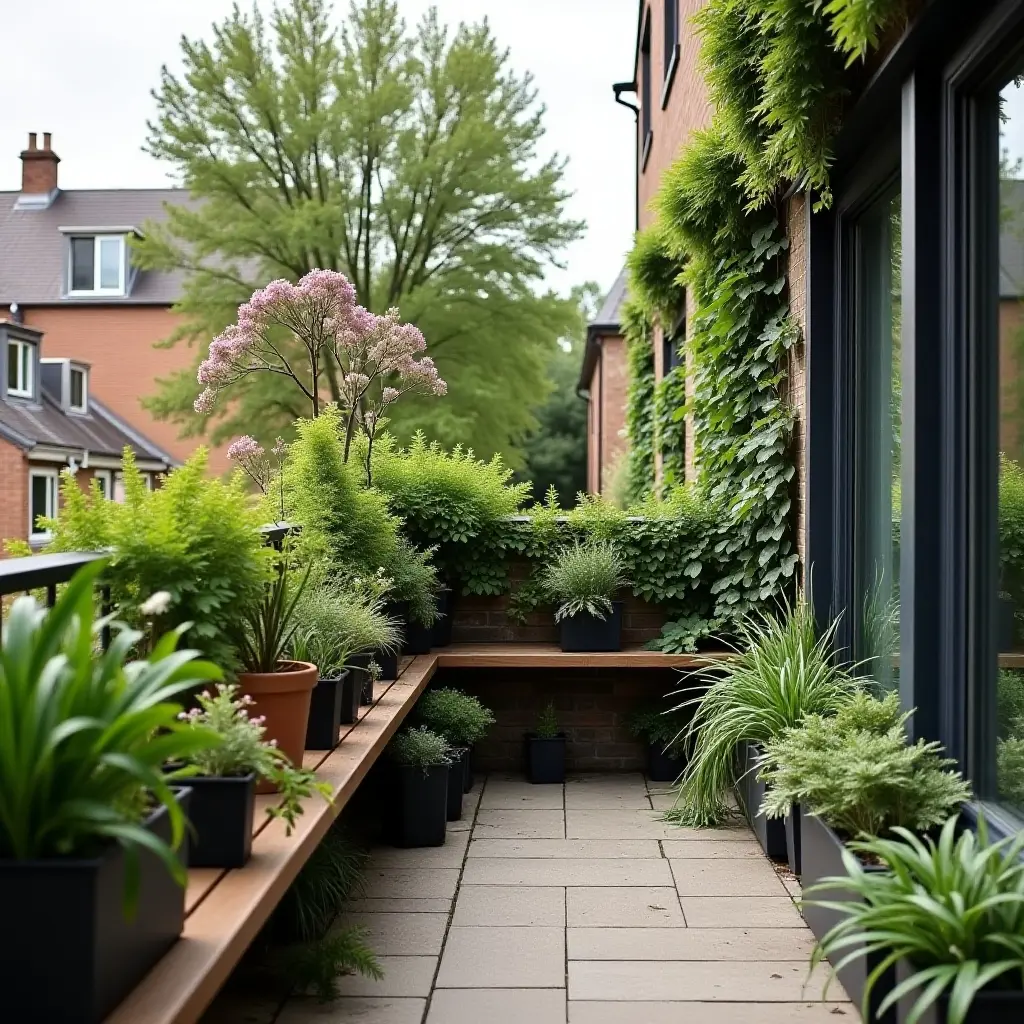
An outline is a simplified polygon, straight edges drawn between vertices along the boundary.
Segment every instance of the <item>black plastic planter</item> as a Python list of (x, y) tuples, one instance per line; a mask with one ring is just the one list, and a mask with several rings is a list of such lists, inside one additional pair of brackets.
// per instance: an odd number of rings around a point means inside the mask
[(398, 678), (398, 668), (399, 656), (397, 652), (389, 654), (378, 652), (373, 656), (381, 670), (380, 678), (383, 680), (393, 680)]
[[(816, 901), (851, 902), (857, 897), (845, 890), (825, 890), (808, 895), (806, 890), (826, 877), (847, 875), (842, 860), (844, 844), (828, 825), (802, 811), (800, 828), (801, 840), (801, 880), (805, 901), (802, 905), (802, 912), (806, 922), (818, 940), (843, 918), (839, 911), (814, 905)], [(867, 976), (885, 958), (880, 954), (872, 954), (847, 965), (839, 973), (839, 978), (855, 1006), (860, 1007)], [(884, 1016), (879, 1017), (877, 1011), (880, 1004), (892, 988), (895, 980), (895, 969), (889, 968), (872, 989), (869, 1020), (878, 1024), (895, 1024), (897, 1019), (895, 1009), (888, 1010)], [(844, 956), (853, 951), (853, 947), (846, 947), (842, 952)], [(866, 870), (885, 870), (867, 865)]]
[(797, 878), (801, 878), (802, 868), (801, 843), (802, 834), (801, 828), (800, 805), (792, 805), (790, 812), (784, 820), (785, 827), (788, 861), (790, 870)]
[(681, 774), (685, 766), (685, 759), (665, 750), (665, 743), (659, 742), (648, 742), (648, 776), (651, 782), (675, 782)]
[(769, 819), (758, 813), (763, 801), (766, 789), (765, 783), (757, 778), (757, 760), (762, 752), (757, 744), (743, 743), (739, 752), (739, 766), (740, 776), (737, 785), (737, 795), (746, 816), (765, 854), (773, 860), (788, 861), (785, 821), (781, 819)]
[[(126, 919), (124, 906), (125, 854), (120, 846), (111, 842), (94, 858), (59, 858), (29, 861), (0, 860), (0, 901), (6, 926), (0, 930), (0, 960), (2, 964), (4, 1020), (53, 1024), (99, 1024), (118, 1005), (177, 940), (184, 926), (185, 892), (154, 853), (142, 849), (138, 855), (140, 874), (137, 907), (131, 920)], [(147, 829), (165, 840), (170, 840), (170, 822), (166, 809), (160, 808), (144, 823)], [(176, 795), (187, 815), (191, 791), (185, 788)], [(188, 849), (178, 851), (186, 859)]]
[(425, 769), (407, 766), (395, 766), (396, 797), (393, 809), (392, 828), (392, 840), (396, 846), (406, 848), (440, 846), (445, 843), (448, 800), (449, 765), (433, 765)]
[(343, 721), (351, 723), (355, 721), (358, 714), (358, 700), (355, 709), (351, 708), (352, 696), (351, 688), (346, 695), (346, 683), (353, 674), (345, 670), (330, 677), (320, 678), (312, 693), (304, 748), (311, 750), (332, 750), (339, 742), (340, 725)]
[(617, 651), (621, 649), (621, 636), (622, 602), (617, 601), (613, 603), (612, 613), (603, 619), (585, 612), (563, 619), (560, 624), (561, 633), (560, 638), (561, 650), (569, 652), (586, 652)]
[(200, 776), (187, 779), (192, 792), (189, 808), (189, 818), (194, 830), (189, 848), (188, 863), (190, 867), (238, 868), (248, 862), (251, 852), (255, 797), (256, 775), (252, 773), (245, 776), (221, 777)]
[(375, 655), (367, 652), (349, 656), (347, 663), (352, 684), (359, 694), (359, 703), (364, 706), (372, 704), (373, 700), (373, 680), (369, 669), (371, 661), (374, 661), (380, 666), (382, 655)]
[(449, 770), (448, 777), (447, 804), (447, 821), (461, 821), (463, 810), (463, 802), (465, 773), (463, 765), (463, 757), (468, 754), (468, 748), (449, 748), (449, 755), (454, 758)]
[(385, 614), (395, 620), (400, 633), (399, 649), (405, 651), (407, 644), (410, 608), (409, 602), (405, 601), (389, 602), (385, 608)]
[(564, 782), (565, 772), (566, 736), (562, 733), (555, 737), (541, 737), (528, 733), (526, 739), (527, 777), (531, 784), (560, 784)]
[(432, 627), (432, 647), (445, 647), (452, 643), (454, 611), (456, 598), (455, 584), (451, 584), (448, 588), (442, 591), (439, 596), (438, 607), (440, 615)]
[(432, 648), (433, 638), (433, 627), (411, 620), (406, 627), (405, 642), (402, 652), (409, 655), (429, 654)]
[(472, 747), (463, 748), (461, 760), (463, 776), (463, 789), (464, 793), (468, 793), (472, 788), (474, 783), (474, 779), (472, 767)]
[[(983, 990), (975, 996), (965, 1018), (965, 1024), (1019, 1024), (1024, 1018), (1024, 990)], [(940, 997), (936, 1004), (919, 1018), (921, 1024), (948, 1024), (948, 997)], [(907, 1020), (909, 1013), (921, 990), (917, 989), (899, 1000), (897, 1021), (902, 1024)], [(900, 983), (910, 977), (914, 972), (905, 961), (899, 961), (896, 970), (896, 982)]]

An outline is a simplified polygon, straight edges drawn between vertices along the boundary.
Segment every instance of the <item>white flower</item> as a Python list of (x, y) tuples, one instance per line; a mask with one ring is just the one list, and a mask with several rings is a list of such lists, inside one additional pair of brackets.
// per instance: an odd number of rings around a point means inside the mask
[(152, 618), (163, 614), (169, 609), (171, 602), (171, 596), (169, 592), (165, 591), (158, 591), (153, 594), (145, 601), (140, 606), (140, 611), (144, 616)]

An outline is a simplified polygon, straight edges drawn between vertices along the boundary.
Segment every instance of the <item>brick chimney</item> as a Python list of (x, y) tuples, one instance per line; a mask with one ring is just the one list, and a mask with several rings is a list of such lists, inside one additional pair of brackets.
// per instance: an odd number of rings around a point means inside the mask
[(21, 191), (23, 195), (48, 195), (58, 187), (58, 171), (59, 157), (51, 150), (51, 133), (43, 133), (43, 147), (38, 149), (36, 132), (28, 135), (28, 148), (21, 153), (22, 169), (22, 187)]

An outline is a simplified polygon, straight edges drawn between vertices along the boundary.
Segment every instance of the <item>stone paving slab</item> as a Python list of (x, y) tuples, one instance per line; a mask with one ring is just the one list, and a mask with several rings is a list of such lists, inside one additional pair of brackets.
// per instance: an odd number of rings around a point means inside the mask
[(566, 811), (566, 837), (572, 839), (650, 839), (676, 841), (695, 840), (707, 841), (749, 839), (752, 834), (746, 825), (707, 830), (685, 829), (661, 820), (656, 810), (621, 809), (570, 809)]
[(623, 775), (568, 777), (565, 786), (565, 806), (567, 810), (588, 809), (647, 809), (651, 806), (644, 777), (638, 773)]
[(565, 838), (564, 812), (556, 809), (503, 810), (495, 809), (482, 809), (478, 812), (474, 834), (475, 839), (491, 838), (500, 839), (524, 839)]
[(568, 960), (721, 961), (749, 961), (792, 960), (807, 964), (814, 946), (813, 936), (808, 930), (772, 929), (640, 927), (570, 928), (567, 932)]
[(436, 983), (438, 988), (559, 988), (565, 984), (565, 931), (557, 927), (509, 927), (492, 925), (487, 927), (469, 927), (453, 926), (449, 931)]
[(453, 898), (372, 897), (351, 899), (345, 906), (346, 912), (361, 913), (437, 913), (448, 914), (451, 910)]
[(383, 979), (377, 980), (356, 974), (343, 976), (338, 979), (338, 992), (343, 996), (412, 997), (426, 998), (430, 994), (438, 961), (438, 956), (379, 956), (378, 960), (384, 973)]
[(689, 927), (733, 927), (806, 928), (804, 921), (791, 899), (787, 895), (775, 897), (679, 897), (683, 913)]
[(426, 1005), (426, 999), (412, 998), (345, 997), (326, 1003), (321, 1003), (309, 998), (297, 998), (290, 1001), (277, 1019), (276, 1024), (348, 1024), (353, 1021), (362, 1024), (421, 1024)]
[[(823, 979), (821, 971), (809, 979), (807, 964), (783, 961), (753, 962), (714, 961), (710, 962), (676, 961), (669, 967), (663, 962), (617, 961), (570, 961), (568, 966), (569, 998), (599, 1001), (742, 1001), (748, 1004), (806, 1001), (808, 993), (820, 993)], [(828, 1000), (845, 1003), (846, 997), (841, 987), (834, 984), (829, 989)]]
[[(519, 840), (483, 839), (474, 838), (469, 847), (468, 857), (503, 858), (611, 859), (662, 859), (661, 849), (657, 840), (581, 840), (547, 839)], [(755, 842), (754, 846), (760, 855), (760, 848)]]
[(489, 926), (496, 923), (505, 926), (544, 926), (565, 928), (565, 890), (558, 887), (498, 886), (463, 884), (460, 888), (452, 921), (454, 926)]
[(489, 778), (480, 804), (480, 809), (553, 809), (562, 810), (564, 806), (563, 790), (562, 786), (531, 785), (523, 780), (499, 779)]
[(717, 896), (789, 896), (774, 867), (765, 859), (718, 859), (680, 859), (669, 861), (677, 889), (681, 897), (686, 896), (712, 897)]
[(618, 928), (651, 927), (685, 927), (685, 920), (675, 889), (671, 887), (583, 888), (572, 887), (566, 890), (566, 903), (567, 923), (569, 927)]
[(481, 885), (586, 886), (631, 886), (672, 885), (672, 877), (668, 861), (648, 859), (626, 860), (604, 859), (576, 859), (572, 860), (545, 858), (522, 859), (502, 858), (473, 858), (467, 860), (463, 875), (463, 883)]
[(857, 1024), (859, 1017), (851, 1006), (845, 1004), (799, 1003), (764, 1004), (754, 1009), (750, 1003), (664, 1002), (644, 1002), (640, 1013), (635, 1005), (627, 1002), (594, 1002), (573, 1000), (568, 1003), (568, 1024)]
[(764, 860), (764, 854), (759, 844), (753, 839), (736, 838), (732, 839), (709, 840), (663, 841), (660, 845), (665, 857), (671, 860), (702, 859), (722, 859), (749, 858), (759, 860)]
[(366, 930), (366, 944), (378, 955), (399, 956), (440, 956), (449, 917), (448, 913), (358, 913), (346, 912), (339, 917), (334, 928), (359, 927)]
[(426, 1024), (563, 1024), (566, 1020), (565, 989), (436, 989), (431, 1002)]
[(470, 831), (449, 832), (444, 845), (439, 847), (404, 849), (389, 847), (381, 847), (372, 849), (369, 862), (373, 869), (392, 870), (434, 868), (461, 868), (470, 838)]
[(378, 869), (372, 865), (366, 872), (363, 896), (369, 898), (391, 898), (402, 897), (450, 899), (454, 897), (459, 878), (459, 870), (454, 868)]

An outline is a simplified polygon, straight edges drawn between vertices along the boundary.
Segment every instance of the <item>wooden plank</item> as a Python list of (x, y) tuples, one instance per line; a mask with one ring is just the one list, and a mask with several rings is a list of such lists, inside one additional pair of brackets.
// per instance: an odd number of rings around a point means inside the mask
[(350, 730), (336, 750), (324, 753), (317, 769), (318, 777), (332, 786), (335, 802), (329, 806), (319, 797), (305, 801), (305, 811), (291, 837), (286, 837), (284, 825), (279, 819), (261, 822), (254, 839), (252, 859), (244, 868), (222, 872), (211, 886), (209, 876), (190, 873), (191, 903), (183, 936), (109, 1018), (105, 1024), (193, 1024), (198, 1020), (332, 823), (424, 690), (436, 668), (436, 658), (430, 655), (408, 660), (398, 680), (382, 687), (380, 698)]
[(678, 669), (702, 667), (728, 656), (725, 652), (698, 655), (692, 654), (670, 654), (637, 648), (631, 648), (616, 652), (563, 652), (557, 645), (539, 644), (458, 644), (435, 651), (439, 667), (462, 668), (660, 668)]

